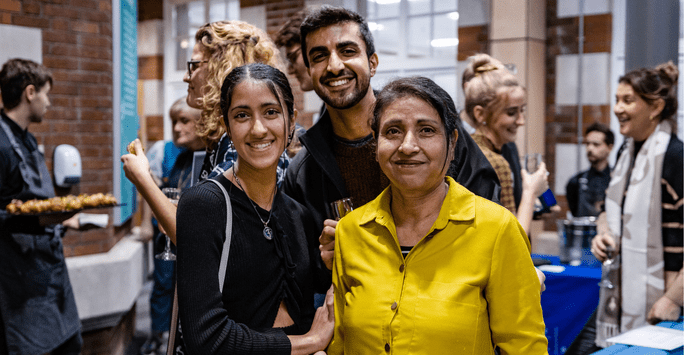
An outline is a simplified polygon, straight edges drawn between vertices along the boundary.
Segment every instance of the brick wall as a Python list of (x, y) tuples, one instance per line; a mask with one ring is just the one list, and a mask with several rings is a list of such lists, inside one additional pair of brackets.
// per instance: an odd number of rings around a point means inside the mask
[[(32, 124), (29, 129), (36, 135), (38, 143), (44, 145), (47, 164), (52, 169), (52, 155), (55, 147), (60, 144), (70, 144), (79, 149), (82, 159), (83, 175), (80, 184), (70, 189), (58, 189), (57, 194), (70, 194), (105, 192), (113, 192), (112, 149), (112, 12), (111, 0), (0, 0), (0, 23), (41, 29), (43, 40), (42, 48), (44, 65), (51, 70), (55, 83), (50, 94), (52, 104), (42, 124)], [(112, 227), (85, 232), (69, 232), (64, 240), (66, 256), (90, 254), (108, 251), (126, 231), (126, 227), (116, 230)], [(93, 212), (106, 213), (110, 210)]]
[[(546, 16), (547, 23), (546, 86), (547, 105), (546, 110), (546, 134), (545, 161), (550, 172), (549, 185), (554, 187), (555, 181), (555, 169), (556, 143), (568, 143), (577, 144), (577, 127), (578, 111), (576, 105), (556, 105), (555, 101), (556, 85), (556, 59), (558, 55), (579, 54), (579, 17), (557, 18), (557, 0), (548, 0)], [(601, 14), (599, 15), (588, 15), (584, 17), (584, 33), (585, 39), (583, 53), (589, 53), (610, 52), (612, 40), (612, 14)], [(582, 112), (582, 127), (585, 128), (595, 122), (600, 122), (609, 126), (612, 112), (610, 105), (583, 105)], [(555, 218), (564, 218), (568, 209), (565, 196), (556, 196), (563, 213), (545, 219), (544, 230), (556, 230)]]

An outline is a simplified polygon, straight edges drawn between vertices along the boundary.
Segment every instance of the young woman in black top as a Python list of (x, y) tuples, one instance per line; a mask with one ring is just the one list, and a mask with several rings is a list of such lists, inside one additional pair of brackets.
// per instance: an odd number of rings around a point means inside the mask
[[(325, 291), (326, 275), (321, 268), (317, 238), (309, 212), (301, 205), (279, 191), (276, 182), (276, 170), (279, 157), (291, 140), (296, 113), (293, 107), (293, 97), (287, 78), (278, 69), (262, 64), (252, 64), (236, 68), (228, 75), (222, 85), (221, 104), (225, 125), (238, 153), (237, 163), (216, 179), (229, 194), (232, 206), (232, 236), (224, 287), (220, 290), (217, 276), (225, 236), (226, 218), (226, 203), (221, 189), (214, 182), (206, 181), (185, 192), (179, 203), (177, 218), (179, 311), (186, 347), (190, 354), (308, 354), (325, 349), (332, 335), (333, 323), (332, 310), (324, 306), (315, 311), (313, 305), (313, 292)], [(332, 306), (331, 293), (326, 303)]]

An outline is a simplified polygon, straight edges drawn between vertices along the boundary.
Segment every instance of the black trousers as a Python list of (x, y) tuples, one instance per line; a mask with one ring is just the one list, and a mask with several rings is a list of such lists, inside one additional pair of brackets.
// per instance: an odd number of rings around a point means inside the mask
[(603, 349), (595, 345), (596, 333), (596, 310), (595, 310), (577, 337), (573, 341), (565, 353), (565, 355), (580, 355), (591, 354)]

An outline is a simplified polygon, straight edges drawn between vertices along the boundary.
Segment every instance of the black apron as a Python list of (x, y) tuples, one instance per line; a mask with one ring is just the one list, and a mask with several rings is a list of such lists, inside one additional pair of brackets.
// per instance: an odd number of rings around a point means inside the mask
[(578, 201), (578, 216), (598, 216), (602, 210), (602, 206), (605, 199), (605, 189), (595, 183), (590, 185), (589, 176), (589, 170), (586, 170), (578, 179), (579, 184)]
[[(80, 331), (80, 322), (73, 293), (69, 279), (62, 246), (63, 227), (59, 225), (40, 227), (35, 217), (8, 217), (0, 236), (0, 310), (9, 354), (42, 354), (53, 350)], [(31, 156), (25, 156), (7, 123), (0, 120), (0, 125), (7, 135), (14, 150), (21, 160), (19, 168), (27, 190), (38, 199), (54, 197), (54, 188), (43, 155), (36, 149)]]

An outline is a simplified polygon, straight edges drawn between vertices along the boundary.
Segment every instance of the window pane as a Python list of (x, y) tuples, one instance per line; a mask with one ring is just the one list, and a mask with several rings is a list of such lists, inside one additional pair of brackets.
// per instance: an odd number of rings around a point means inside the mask
[(436, 84), (437, 84), (450, 94), (452, 100), (456, 101), (457, 97), (457, 90), (458, 92), (456, 72), (454, 71), (452, 72), (446, 72), (435, 74), (432, 78)]
[(205, 9), (203, 1), (197, 1), (188, 3), (188, 20), (189, 22), (188, 35), (194, 37), (196, 32), (199, 27), (207, 23), (207, 19), (205, 17)]
[(393, 54), (396, 55), (400, 50), (401, 39), (403, 36), (403, 31), (400, 31), (399, 26), (399, 20), (384, 20), (382, 21), (378, 21), (375, 30), (372, 32), (377, 52), (389, 55)]
[(457, 21), (453, 20), (447, 15), (438, 15), (434, 17), (434, 39), (442, 40), (446, 40), (446, 43), (443, 43), (444, 47), (437, 47), (433, 46), (434, 56), (436, 57), (451, 56), (456, 56), (457, 40), (458, 37), (457, 32)]
[(367, 1), (367, 20), (370, 20), (375, 19), (376, 15), (376, 3), (371, 1)]
[[(430, 0), (409, 0), (409, 15), (418, 15), (429, 14), (430, 12)], [(441, 0), (435, 0), (439, 2)]]
[(377, 9), (376, 18), (385, 18), (398, 17), (400, 8), (400, 0), (369, 0), (369, 7), (376, 3)]
[(435, 12), (456, 11), (457, 9), (457, 0), (434, 0), (434, 10)]
[(430, 57), (430, 49), (431, 18), (428, 16), (421, 16), (419, 17), (415, 17), (409, 18), (408, 23), (409, 32), (408, 39), (408, 53), (410, 57)]
[(209, 18), (210, 16), (209, 22), (214, 22), (228, 19), (227, 12), (227, 7), (224, 1), (217, 2), (219, 1), (213, 1), (210, 5)]

